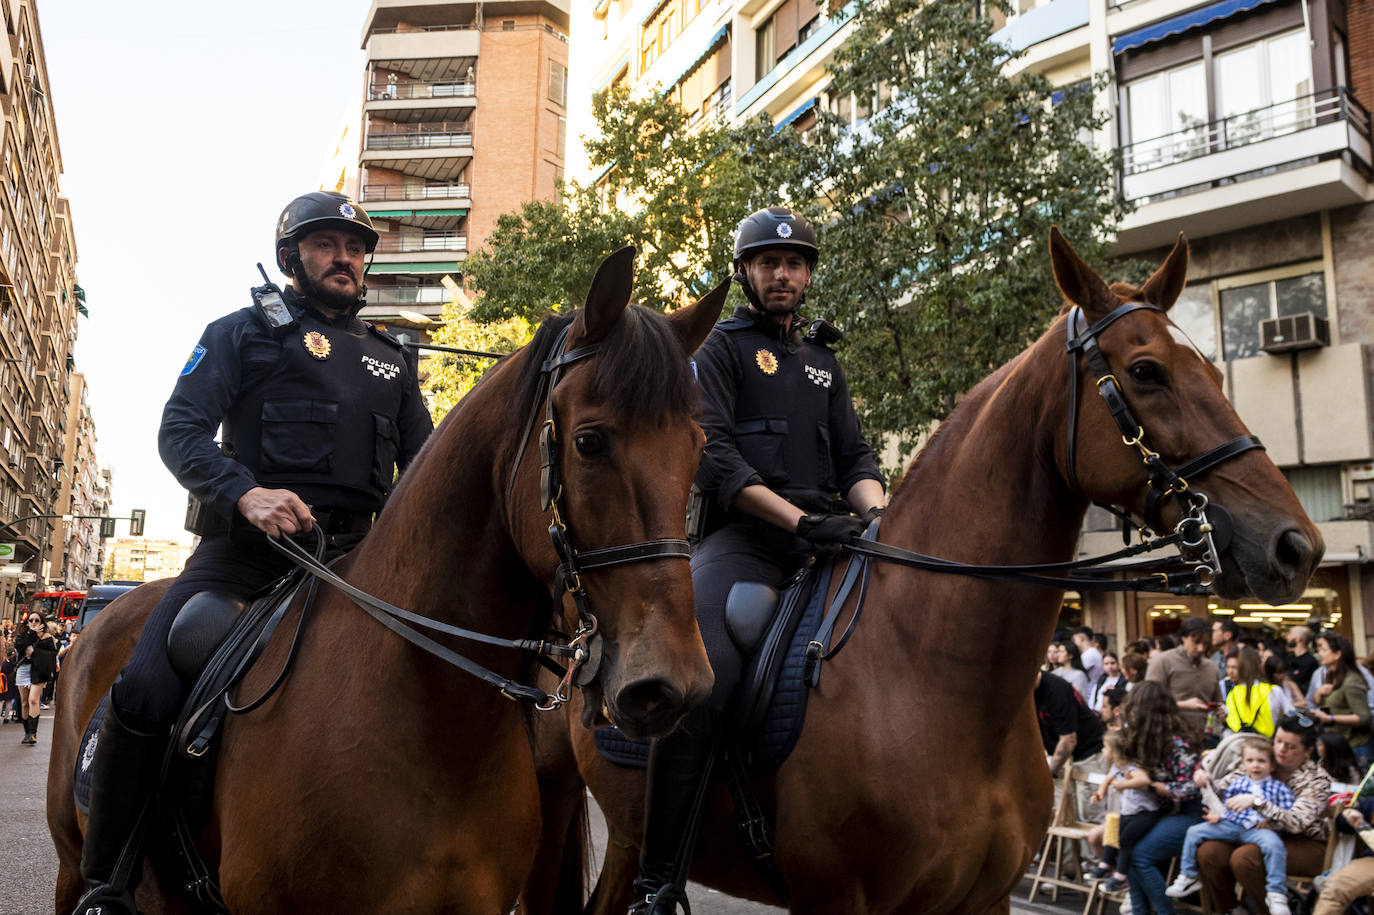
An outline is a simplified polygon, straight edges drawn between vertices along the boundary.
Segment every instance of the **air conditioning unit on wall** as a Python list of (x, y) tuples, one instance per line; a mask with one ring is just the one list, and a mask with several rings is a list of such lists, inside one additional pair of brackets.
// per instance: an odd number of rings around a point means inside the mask
[(1330, 346), (1329, 324), (1327, 320), (1310, 312), (1304, 312), (1293, 315), (1262, 320), (1260, 324), (1261, 349), (1268, 353), (1278, 353), (1311, 349)]

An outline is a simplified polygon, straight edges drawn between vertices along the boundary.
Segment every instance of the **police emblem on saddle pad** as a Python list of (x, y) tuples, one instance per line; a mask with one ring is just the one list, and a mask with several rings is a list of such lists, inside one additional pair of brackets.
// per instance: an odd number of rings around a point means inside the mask
[(319, 332), (311, 330), (304, 335), (303, 342), (306, 349), (311, 355), (320, 360), (327, 360), (331, 354), (332, 348), (329, 339)]
[(755, 360), (758, 367), (763, 373), (770, 376), (776, 373), (778, 369), (778, 361), (775, 355), (771, 351), (764, 349), (759, 349), (755, 355)]

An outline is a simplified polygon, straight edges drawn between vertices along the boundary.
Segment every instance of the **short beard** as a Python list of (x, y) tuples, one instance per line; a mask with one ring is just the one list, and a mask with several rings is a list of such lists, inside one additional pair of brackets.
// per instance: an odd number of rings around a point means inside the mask
[(328, 276), (321, 276), (321, 283), (316, 283), (310, 280), (302, 269), (297, 276), (297, 282), (303, 290), (308, 292), (308, 296), (324, 307), (346, 314), (351, 314), (358, 305), (359, 296), (338, 293), (323, 287), (322, 282)]

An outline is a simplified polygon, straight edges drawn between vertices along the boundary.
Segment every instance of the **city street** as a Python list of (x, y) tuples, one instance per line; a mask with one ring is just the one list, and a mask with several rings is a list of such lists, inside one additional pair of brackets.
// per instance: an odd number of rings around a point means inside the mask
[[(51, 711), (44, 711), (40, 727), (40, 742), (36, 749), (19, 745), (23, 732), (19, 724), (0, 725), (0, 772), (4, 772), (4, 786), (0, 793), (0, 833), (4, 838), (4, 864), (0, 868), (0, 915), (51, 915), (57, 863), (48, 833), (44, 811), (47, 768), (51, 745)], [(736, 899), (695, 884), (689, 889), (694, 911), (708, 915), (760, 915), (783, 912), (782, 909)], [(1053, 915), (1081, 910), (1082, 896), (1068, 892), (1062, 893), (1059, 905), (1028, 904), (1024, 900), (1024, 881), (1013, 901), (1012, 910), (1027, 915)], [(599, 852), (604, 847), (605, 829), (598, 812), (593, 807), (593, 836)]]

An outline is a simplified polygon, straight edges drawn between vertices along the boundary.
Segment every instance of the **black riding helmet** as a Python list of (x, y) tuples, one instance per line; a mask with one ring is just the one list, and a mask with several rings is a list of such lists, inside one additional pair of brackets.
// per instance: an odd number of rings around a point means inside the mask
[(735, 271), (739, 272), (742, 259), (754, 253), (767, 249), (787, 249), (799, 251), (807, 261), (809, 268), (814, 269), (819, 256), (819, 250), (815, 230), (807, 219), (786, 207), (769, 207), (756, 212), (741, 221), (737, 229), (733, 254)]
[(367, 253), (372, 253), (380, 239), (366, 212), (346, 195), (334, 192), (314, 191), (300, 196), (291, 201), (282, 212), (276, 225), (274, 250), (279, 268), (289, 276), (293, 273), (281, 253), (281, 248), (285, 245), (293, 249), (307, 233), (321, 229), (336, 228), (354, 232), (364, 239)]
[[(779, 206), (762, 209), (745, 218), (738, 226), (735, 239), (733, 262), (735, 272), (733, 278), (739, 284), (748, 302), (760, 313), (765, 310), (743, 269), (743, 260), (756, 253), (770, 249), (785, 249), (799, 252), (805, 259), (809, 269), (814, 270), (819, 256), (816, 232), (808, 220), (788, 208)], [(798, 303), (798, 308), (805, 299), (804, 292)]]

